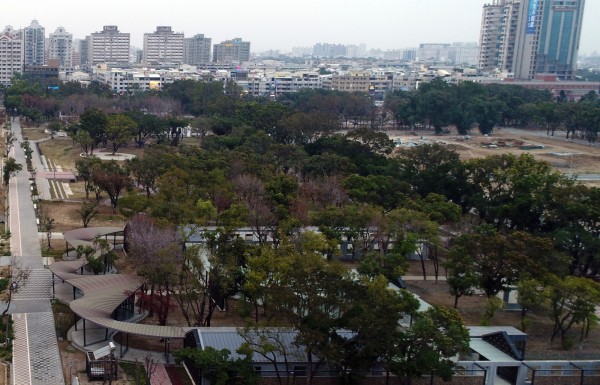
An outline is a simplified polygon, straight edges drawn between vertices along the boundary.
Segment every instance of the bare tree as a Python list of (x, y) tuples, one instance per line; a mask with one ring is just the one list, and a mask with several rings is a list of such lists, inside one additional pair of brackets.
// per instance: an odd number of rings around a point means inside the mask
[(342, 185), (342, 177), (335, 175), (329, 176), (328, 175), (318, 178), (312, 178), (305, 181), (301, 188), (302, 197), (307, 201), (317, 204), (322, 208), (325, 208), (329, 206), (340, 207), (348, 201), (348, 196)]
[(177, 267), (181, 266), (183, 250), (179, 235), (173, 227), (165, 226), (159, 226), (149, 217), (141, 214), (134, 217), (126, 226), (126, 245), (128, 253), (138, 267), (137, 273), (146, 279), (146, 284), (150, 286), (150, 295), (143, 293), (141, 298), (145, 304), (150, 306), (150, 315), (158, 314), (160, 323), (164, 324), (172, 306), (171, 299), (177, 277)]
[(48, 209), (42, 206), (41, 206), (38, 212), (40, 228), (45, 232), (46, 236), (47, 246), (48, 251), (51, 249), (51, 245), (52, 231), (56, 226), (55, 220), (50, 217)]
[(31, 272), (31, 268), (23, 265), (22, 260), (18, 259), (16, 256), (12, 256), (10, 260), (11, 262), (11, 275), (7, 292), (6, 302), (7, 304), (5, 309), (2, 314), (2, 318), (6, 315), (10, 307), (12, 300), (13, 293), (18, 291), (18, 290), (26, 285), (30, 276)]
[(151, 380), (153, 375), (157, 368), (158, 364), (149, 354), (144, 358), (147, 377), (147, 381), (145, 382), (148, 384), (152, 384)]
[(253, 228), (261, 244), (266, 243), (268, 237), (277, 223), (277, 219), (272, 209), (267, 203), (265, 199), (265, 188), (263, 183), (257, 176), (245, 174), (237, 176), (233, 179), (234, 188), (239, 198), (244, 202), (248, 209), (248, 221)]

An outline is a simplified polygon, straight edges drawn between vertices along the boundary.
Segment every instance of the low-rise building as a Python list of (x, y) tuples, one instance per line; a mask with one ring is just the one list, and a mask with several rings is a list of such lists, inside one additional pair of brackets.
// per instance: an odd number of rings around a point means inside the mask
[(371, 81), (370, 83), (371, 76), (369, 72), (349, 72), (342, 75), (332, 75), (332, 89), (334, 90), (348, 92), (359, 92), (368, 93), (370, 90)]
[(98, 80), (108, 85), (113, 93), (125, 93), (142, 91), (157, 90), (161, 88), (164, 82), (164, 78), (160, 73), (152, 72), (126, 70), (114, 68), (109, 71), (98, 72), (95, 76), (95, 80)]

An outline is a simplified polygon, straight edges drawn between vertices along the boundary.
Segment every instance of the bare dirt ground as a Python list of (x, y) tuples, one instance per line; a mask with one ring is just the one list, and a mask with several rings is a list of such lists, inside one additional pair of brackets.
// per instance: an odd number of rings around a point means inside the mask
[[(405, 131), (387, 131), (391, 139), (400, 139), (404, 142), (422, 143), (435, 142), (440, 142), (448, 145), (460, 154), (461, 158), (465, 160), (503, 153), (511, 153), (517, 155), (525, 153), (532, 154), (536, 159), (546, 161), (554, 168), (565, 173), (594, 174), (600, 173), (600, 148), (596, 145), (591, 145), (584, 141), (579, 140), (575, 141), (566, 140), (566, 135), (564, 131), (556, 131), (555, 136), (547, 136), (545, 130), (528, 130), (504, 128), (495, 130), (491, 136), (484, 136), (473, 130), (469, 140), (463, 136), (454, 134), (437, 136), (430, 131), (420, 131), (413, 133)], [(540, 145), (545, 147), (541, 149), (525, 150), (518, 148), (523, 145)]]

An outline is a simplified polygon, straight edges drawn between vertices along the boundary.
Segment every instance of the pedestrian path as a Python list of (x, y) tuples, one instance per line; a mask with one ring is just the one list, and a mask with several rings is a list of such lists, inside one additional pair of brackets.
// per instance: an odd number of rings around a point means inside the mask
[(150, 381), (151, 385), (172, 385), (165, 367), (163, 364), (156, 364), (152, 373)]
[(45, 385), (64, 384), (64, 380), (54, 327), (54, 320), (51, 312), (39, 313), (13, 314), (13, 320), (15, 339), (14, 343), (13, 376), (13, 385)]
[[(28, 281), (16, 290), (9, 311), (12, 315), (14, 332), (13, 369), (13, 385), (65, 385), (53, 317), (50, 304), (50, 291), (52, 276), (43, 266), (38, 232), (29, 183), (29, 173), (23, 170), (11, 179), (9, 188), (11, 245), (11, 251), (24, 268), (31, 269)], [(26, 170), (24, 153), (20, 146), (14, 146), (10, 154)], [(23, 141), (19, 121), (15, 119), (12, 123), (13, 131), (18, 141)]]
[(13, 301), (26, 300), (51, 299), (51, 286), (52, 274), (48, 269), (41, 268), (43, 269), (32, 269), (31, 271), (26, 285), (16, 290), (13, 295)]

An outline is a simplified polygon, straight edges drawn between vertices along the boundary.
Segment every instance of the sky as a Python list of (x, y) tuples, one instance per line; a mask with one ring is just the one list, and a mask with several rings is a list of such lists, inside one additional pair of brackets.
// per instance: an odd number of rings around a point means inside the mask
[[(104, 25), (117, 25), (121, 32), (131, 33), (131, 44), (141, 48), (144, 33), (153, 32), (159, 24), (172, 26), (174, 30), (190, 36), (200, 33), (212, 38), (212, 44), (238, 37), (251, 42), (251, 51), (256, 53), (274, 48), (287, 53), (295, 46), (311, 46), (317, 43), (366, 44), (368, 48), (393, 49), (416, 47), (420, 43), (476, 42), (479, 38), (482, 6), (492, 0), (253, 0), (203, 1), (199, 0), (167, 1), (105, 0), (94, 2), (67, 0), (0, 1), (0, 27), (11, 25), (16, 28), (27, 27), (34, 18), (46, 29), (46, 36), (61, 25), (76, 38), (83, 38), (93, 32), (100, 31)], [(587, 0), (580, 44), (580, 54), (600, 53), (600, 29), (594, 25), (600, 16), (600, 0)]]

